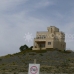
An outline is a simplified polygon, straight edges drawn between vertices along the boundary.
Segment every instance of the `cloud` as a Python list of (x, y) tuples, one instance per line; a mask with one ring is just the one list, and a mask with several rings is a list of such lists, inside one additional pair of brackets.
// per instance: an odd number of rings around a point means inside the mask
[[(55, 10), (53, 12), (51, 6), (52, 5), (56, 4), (55, 3), (51, 1), (45, 0), (40, 0), (37, 2), (32, 1), (32, 4), (29, 3), (30, 0), (5, 0), (7, 1), (3, 0), (1, 1), (0, 2), (0, 12), (1, 10), (0, 17), (0, 55), (3, 55), (11, 53), (19, 52), (19, 47), (22, 45), (26, 44), (30, 46), (33, 45), (33, 40), (29, 42), (24, 39), (25, 34), (29, 33), (28, 32), (32, 34), (34, 38), (36, 36), (36, 32), (39, 31), (47, 31), (47, 27), (51, 26), (52, 25), (58, 27), (60, 30), (65, 32), (66, 33), (71, 33), (73, 34), (74, 25), (73, 27), (74, 22), (72, 21), (74, 21), (73, 12), (71, 12), (71, 17), (70, 15), (66, 15), (64, 14), (63, 16), (62, 11), (60, 14), (60, 11), (56, 10), (56, 13)], [(45, 18), (40, 17), (41, 13), (40, 12), (40, 16), (37, 12), (39, 8), (48, 7), (46, 6), (50, 6), (51, 9), (50, 10), (48, 11), (48, 9), (47, 10), (48, 12), (50, 11), (52, 12), (50, 13), (47, 13), (45, 14), (42, 12)], [(67, 48), (71, 48), (72, 49), (74, 48), (73, 45), (74, 41), (70, 42), (67, 42)], [(11, 11), (7, 12), (10, 8)], [(38, 15), (39, 16), (34, 16), (34, 15)], [(50, 17), (48, 16), (46, 15), (50, 15)], [(45, 10), (46, 8), (42, 9)], [(15, 10), (17, 9), (20, 11)], [(20, 9), (21, 7), (22, 9), (22, 10)], [(12, 11), (14, 10), (15, 12)], [(32, 13), (34, 14), (31, 14)]]
[(48, 0), (40, 0), (35, 6), (35, 8), (41, 8), (46, 7), (51, 5), (55, 5), (54, 4), (52, 1)]
[(27, 17), (27, 15), (23, 13), (25, 13), (25, 11), (23, 12), (18, 13), (16, 14), (10, 15), (6, 14), (8, 15), (4, 14), (6, 15), (0, 17), (0, 25), (1, 23), (0, 28), (0, 44), (1, 46), (0, 47), (1, 51), (0, 49), (1, 54), (0, 55), (2, 55), (10, 53), (14, 53), (19, 51), (19, 47), (22, 45), (26, 44), (30, 46), (33, 45), (33, 39), (31, 42), (25, 41), (24, 36), (25, 34), (29, 32), (33, 34), (33, 37), (35, 37), (35, 35), (36, 31), (41, 30), (41, 27), (43, 29), (45, 24), (47, 23), (44, 21), (45, 20), (34, 18), (36, 17)]
[(9, 8), (13, 7), (13, 8), (18, 5), (22, 3), (23, 1), (24, 3), (29, 0), (0, 0), (0, 9), (4, 9), (7, 10)]

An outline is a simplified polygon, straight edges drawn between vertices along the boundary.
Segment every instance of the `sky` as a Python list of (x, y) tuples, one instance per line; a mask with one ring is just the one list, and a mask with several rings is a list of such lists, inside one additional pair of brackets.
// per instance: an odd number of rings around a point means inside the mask
[(0, 0), (0, 56), (4, 56), (3, 55), (16, 53), (20, 51), (19, 49), (21, 45), (27, 44), (28, 46), (32, 46), (33, 44), (33, 38), (35, 38), (37, 30), (38, 31), (47, 31), (47, 27), (54, 26), (55, 26), (61, 30), (59, 31), (63, 31), (66, 35), (66, 49), (69, 49), (74, 50), (74, 0)]

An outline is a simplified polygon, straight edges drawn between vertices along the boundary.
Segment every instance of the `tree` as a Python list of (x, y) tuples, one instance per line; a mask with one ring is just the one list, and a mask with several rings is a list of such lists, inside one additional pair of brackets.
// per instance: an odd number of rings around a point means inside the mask
[(32, 46), (28, 49), (32, 50), (33, 46)]
[(22, 51), (23, 51), (29, 48), (28, 47), (26, 44), (24, 45), (19, 48), (21, 52)]

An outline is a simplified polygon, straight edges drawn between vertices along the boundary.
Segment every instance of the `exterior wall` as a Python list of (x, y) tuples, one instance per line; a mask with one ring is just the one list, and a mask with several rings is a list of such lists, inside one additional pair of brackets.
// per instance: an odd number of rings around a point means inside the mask
[(41, 48), (43, 50), (45, 50), (47, 48), (52, 48), (56, 49), (56, 48), (60, 50), (64, 50), (66, 47), (65, 38), (65, 34), (63, 32), (59, 31), (59, 29), (58, 28), (54, 26), (51, 26), (46, 29), (49, 31), (41, 32), (37, 32), (36, 34), (36, 38), (34, 38), (34, 41), (33, 50), (40, 50), (40, 46), (39, 44), (41, 43), (41, 45), (43, 41), (45, 45), (45, 47)]
[[(47, 40), (46, 43), (46, 48), (54, 48), (54, 42), (50, 40)], [(51, 44), (48, 44), (49, 41)]]

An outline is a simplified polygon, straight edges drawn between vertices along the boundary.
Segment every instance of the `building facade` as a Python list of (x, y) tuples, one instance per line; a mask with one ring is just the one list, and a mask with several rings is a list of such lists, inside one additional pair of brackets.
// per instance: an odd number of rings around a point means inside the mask
[(49, 31), (41, 32), (37, 32), (36, 34), (36, 38), (34, 38), (34, 43), (32, 51), (33, 50), (43, 50), (53, 48), (54, 49), (65, 50), (66, 48), (65, 36), (66, 35), (62, 32), (58, 30), (60, 29), (54, 26), (49, 26), (51, 27), (47, 27), (47, 30)]

